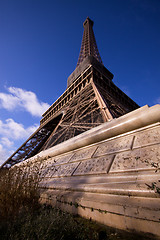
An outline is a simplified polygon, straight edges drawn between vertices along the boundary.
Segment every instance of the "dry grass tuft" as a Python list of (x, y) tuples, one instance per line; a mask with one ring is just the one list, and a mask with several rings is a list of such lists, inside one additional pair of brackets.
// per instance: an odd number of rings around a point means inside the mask
[(14, 218), (20, 213), (29, 209), (35, 209), (40, 206), (39, 205), (40, 190), (39, 186), (40, 184), (43, 179), (43, 177), (40, 173), (39, 168), (35, 165), (27, 163), (28, 164), (23, 165), (15, 166), (9, 169), (4, 169), (0, 170), (0, 221), (9, 219), (10, 218)]

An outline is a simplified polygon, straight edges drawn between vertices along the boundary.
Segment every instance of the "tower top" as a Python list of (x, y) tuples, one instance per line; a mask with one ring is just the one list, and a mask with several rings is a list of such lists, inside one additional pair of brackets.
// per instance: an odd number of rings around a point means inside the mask
[(87, 17), (83, 24), (84, 30), (83, 35), (80, 52), (76, 68), (75, 69), (70, 75), (67, 80), (67, 87), (69, 87), (76, 79), (79, 75), (83, 72), (91, 65), (93, 66), (106, 76), (108, 79), (112, 81), (113, 77), (113, 75), (109, 70), (105, 68), (102, 62), (97, 46), (93, 30), (93, 26), (94, 22), (88, 17)]
[(93, 27), (94, 22), (88, 17), (87, 17), (83, 24), (83, 26), (84, 28), (87, 23), (89, 24)]
[(77, 66), (79, 66), (87, 56), (92, 56), (96, 58), (98, 62), (99, 61), (102, 65), (102, 62), (97, 46), (93, 30), (93, 27), (92, 29), (94, 22), (88, 17), (87, 17), (83, 24), (84, 29), (82, 41), (81, 48), (77, 64)]

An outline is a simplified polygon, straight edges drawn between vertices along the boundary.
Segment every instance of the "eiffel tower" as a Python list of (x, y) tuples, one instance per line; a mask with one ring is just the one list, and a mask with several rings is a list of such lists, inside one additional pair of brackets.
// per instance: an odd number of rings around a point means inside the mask
[(114, 75), (103, 65), (97, 46), (93, 30), (93, 21), (87, 18), (83, 24), (84, 29), (81, 47), (79, 56), (76, 68), (68, 78), (67, 83), (67, 88), (63, 94), (56, 100), (42, 116), (39, 127), (25, 142), (15, 153), (13, 153), (1, 167), (7, 167), (8, 168), (31, 157), (44, 150), (52, 147), (73, 137), (99, 125), (105, 122), (110, 121), (138, 108), (139, 106), (115, 85), (112, 80)]

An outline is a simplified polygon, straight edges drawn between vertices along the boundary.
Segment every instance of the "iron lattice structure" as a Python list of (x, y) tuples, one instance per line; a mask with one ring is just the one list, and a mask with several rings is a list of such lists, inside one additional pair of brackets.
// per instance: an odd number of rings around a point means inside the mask
[(97, 47), (92, 27), (93, 27), (93, 23), (88, 17), (84, 23), (84, 30), (81, 48), (76, 70), (68, 77), (68, 86), (66, 90), (50, 107), (42, 116), (40, 123), (40, 127), (29, 138), (1, 167), (10, 167), (35, 155), (39, 152), (52, 147), (71, 138), (103, 123), (119, 117), (139, 107), (137, 104), (124, 93), (112, 82), (113, 74), (106, 69), (103, 65)]
[(102, 65), (102, 62), (98, 49), (95, 38), (93, 30), (93, 21), (91, 20), (87, 17), (87, 18), (83, 24), (84, 29), (82, 41), (81, 48), (77, 64), (77, 66), (79, 66), (87, 56), (91, 56), (95, 57)]

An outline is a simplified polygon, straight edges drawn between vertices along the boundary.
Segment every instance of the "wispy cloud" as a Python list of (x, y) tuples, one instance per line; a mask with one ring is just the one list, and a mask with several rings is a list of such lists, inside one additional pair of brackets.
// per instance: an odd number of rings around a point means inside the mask
[(22, 109), (28, 112), (33, 116), (35, 116), (39, 117), (48, 109), (49, 105), (50, 104), (39, 101), (35, 93), (31, 92), (32, 91), (27, 91), (23, 89), (14, 87), (9, 87), (7, 89), (9, 93), (0, 93), (0, 108), (3, 108), (7, 110), (12, 111), (16, 109)]
[(1, 141), (2, 145), (3, 145), (9, 148), (13, 146), (14, 144), (14, 142), (9, 140), (7, 137), (2, 137), (0, 141)]
[(23, 124), (15, 122), (13, 119), (10, 118), (3, 121), (0, 120), (0, 165), (15, 151), (17, 147), (15, 147), (17, 141), (20, 140), (25, 140), (38, 128), (38, 124), (33, 125), (26, 128), (25, 128)]
[(6, 161), (8, 157), (12, 155), (12, 153), (16, 150), (12, 149), (9, 149), (4, 146), (1, 144), (0, 145), (0, 167), (2, 165), (4, 161)]
[(27, 127), (29, 128), (24, 128), (23, 124), (15, 122), (13, 119), (9, 119), (5, 120), (5, 122), (2, 122), (0, 119), (0, 135), (4, 137), (7, 137), (14, 140), (24, 139), (26, 138), (37, 129), (38, 125), (39, 124), (37, 124), (33, 126)]

